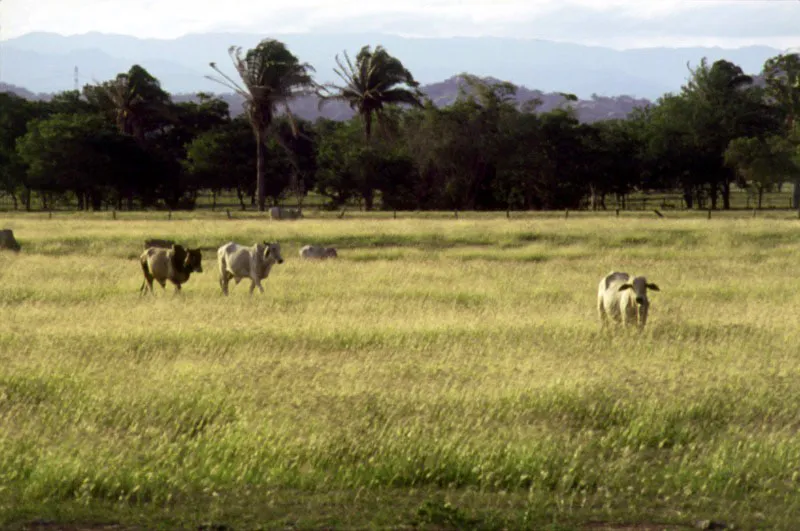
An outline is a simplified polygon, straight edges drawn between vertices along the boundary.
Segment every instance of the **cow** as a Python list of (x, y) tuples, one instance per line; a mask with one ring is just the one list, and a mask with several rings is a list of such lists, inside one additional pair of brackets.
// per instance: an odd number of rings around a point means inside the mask
[(269, 243), (265, 241), (248, 247), (232, 242), (227, 243), (218, 249), (218, 263), (220, 275), (220, 286), (224, 295), (228, 295), (229, 280), (234, 279), (237, 285), (244, 278), (251, 278), (250, 296), (257, 286), (261, 293), (265, 292), (260, 280), (267, 278), (273, 265), (283, 263), (279, 243)]
[(649, 283), (646, 278), (642, 276), (632, 277), (628, 274), (623, 272), (611, 272), (600, 281), (598, 288), (598, 298), (597, 307), (601, 325), (604, 327), (609, 317), (616, 322), (620, 322), (624, 325), (636, 325), (641, 331), (647, 322), (649, 306), (649, 301), (647, 295), (647, 290), (660, 291), (659, 287), (653, 283)]
[(325, 247), (314, 245), (306, 245), (300, 249), (299, 254), (302, 259), (317, 259), (336, 258), (338, 257), (337, 250), (332, 247)]
[(167, 279), (175, 285), (175, 293), (180, 292), (182, 284), (187, 282), (193, 272), (202, 272), (201, 258), (202, 258), (200, 249), (187, 249), (180, 245), (174, 245), (168, 249), (157, 247), (148, 247), (140, 256), (140, 262), (144, 276), (144, 281), (140, 289), (142, 295), (146, 294), (148, 290), (154, 295), (153, 284), (154, 279), (165, 289)]
[(302, 213), (301, 209), (292, 209), (276, 206), (270, 208), (270, 218), (273, 220), (292, 220), (299, 219), (304, 217)]

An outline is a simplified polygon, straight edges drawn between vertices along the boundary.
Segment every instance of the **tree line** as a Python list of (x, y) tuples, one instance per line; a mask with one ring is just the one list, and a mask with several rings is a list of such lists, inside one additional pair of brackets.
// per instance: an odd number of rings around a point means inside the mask
[[(752, 189), (760, 208), (763, 192), (800, 178), (800, 55), (779, 55), (765, 62), (761, 83), (744, 73), (739, 66), (724, 60), (691, 68), (685, 86), (620, 119), (581, 124), (570, 105), (576, 96), (565, 93), (562, 107), (540, 113), (538, 100), (517, 104), (513, 83), (487, 81), (465, 74), (459, 99), (443, 109), (424, 98), (411, 72), (381, 46), (364, 46), (355, 57), (336, 57), (339, 83), (316, 84), (313, 66), (301, 62), (282, 42), (267, 38), (251, 50), (229, 49), (236, 76), (229, 76), (213, 63), (210, 77), (244, 98), (244, 113), (233, 118), (226, 102), (210, 94), (198, 93), (196, 101), (176, 103), (148, 71), (137, 65), (114, 79), (57, 94), (50, 101), (30, 101), (9, 93), (0, 93), (0, 192), (11, 198), (16, 208), (30, 209), (34, 195), (44, 208), (76, 203), (80, 209), (194, 208), (200, 193), (236, 192), (242, 209), (259, 208), (290, 198), (300, 204), (310, 191), (324, 196), (332, 209), (357, 201), (366, 209), (604, 209), (609, 195), (620, 201), (635, 191), (679, 191), (687, 208), (731, 208), (731, 187)], [(332, 100), (345, 101), (357, 114), (352, 120), (340, 122), (320, 118), (313, 123), (295, 118), (287, 105), (294, 97), (316, 93), (322, 106)], [(800, 205), (800, 186), (795, 186), (794, 206)]]

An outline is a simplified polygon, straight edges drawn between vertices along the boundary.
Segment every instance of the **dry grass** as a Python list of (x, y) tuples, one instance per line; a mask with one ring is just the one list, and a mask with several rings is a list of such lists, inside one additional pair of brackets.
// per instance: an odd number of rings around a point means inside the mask
[[(104, 216), (58, 216), (55, 220), (21, 215), (0, 218), (0, 225), (13, 228), (24, 251), (0, 254), (0, 524), (40, 518), (188, 527), (211, 521), (245, 528), (393, 526), (573, 529), (591, 522), (685, 524), (705, 519), (735, 522), (739, 528), (792, 528), (800, 518), (800, 411), (795, 398), (800, 394), (800, 277), (800, 234), (795, 220), (721, 220), (576, 217), (431, 219), (312, 219), (281, 224), (256, 218), (229, 221), (203, 217), (155, 221), (142, 215), (115, 222)], [(594, 306), (598, 278), (612, 269), (643, 273), (663, 289), (653, 297), (647, 332), (609, 337), (599, 332)], [(136, 258), (146, 237), (170, 238), (204, 248), (205, 273), (192, 277), (180, 296), (138, 297), (141, 275)], [(248, 297), (246, 281), (221, 297), (212, 251), (230, 239), (242, 242), (280, 240), (285, 260), (264, 284), (268, 295)], [(296, 251), (309, 242), (337, 246), (337, 261), (301, 262)]]

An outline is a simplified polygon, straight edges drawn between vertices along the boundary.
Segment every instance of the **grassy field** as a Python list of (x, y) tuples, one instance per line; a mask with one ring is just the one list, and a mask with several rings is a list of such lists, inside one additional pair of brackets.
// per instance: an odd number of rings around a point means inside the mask
[[(685, 529), (703, 520), (735, 524), (736, 529), (796, 529), (800, 518), (800, 226), (795, 212), (777, 212), (770, 218), (733, 217), (662, 219), (651, 216), (534, 215), (519, 217), (445, 213), (382, 219), (356, 215), (280, 223), (241, 213), (232, 221), (220, 215), (176, 213), (169, 222), (163, 213), (110, 215), (0, 215), (0, 227), (14, 228), (22, 253), (0, 252), (0, 528), (21, 529), (27, 523), (123, 524), (121, 528), (194, 528), (215, 525), (238, 529), (469, 528), (492, 529)], [(650, 321), (644, 333), (601, 334), (594, 307), (598, 280), (611, 269), (645, 274), (663, 290), (651, 295)], [(191, 278), (179, 296), (157, 290), (156, 297), (140, 297), (141, 272), (136, 258), (146, 237), (173, 238), (204, 249), (205, 272)], [(246, 281), (221, 297), (214, 262), (215, 248), (231, 239), (245, 243), (267, 239), (281, 241), (285, 260), (264, 283), (267, 294), (248, 297)], [(301, 263), (296, 252), (306, 242), (337, 246), (339, 261)]]

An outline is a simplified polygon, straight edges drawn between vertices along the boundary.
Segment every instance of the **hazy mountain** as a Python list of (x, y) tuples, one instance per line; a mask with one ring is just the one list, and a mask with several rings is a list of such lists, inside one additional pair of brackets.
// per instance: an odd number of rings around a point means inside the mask
[[(748, 73), (759, 73), (766, 59), (778, 54), (781, 50), (760, 46), (732, 49), (713, 47), (669, 48), (650, 48), (620, 51), (608, 48), (539, 40), (483, 37), (467, 38), (406, 38), (393, 35), (371, 34), (288, 34), (271, 36), (284, 41), (300, 59), (316, 67), (318, 81), (333, 81), (334, 55), (346, 50), (353, 56), (363, 44), (381, 44), (402, 60), (420, 82), (430, 84), (463, 72), (502, 79), (546, 92), (571, 92), (585, 99), (594, 94), (605, 96), (626, 95), (654, 99), (669, 91), (678, 90), (688, 77), (687, 62), (696, 65), (705, 56), (710, 61), (724, 58), (739, 65)], [(0, 80), (37, 92), (54, 92), (73, 88), (74, 66), (79, 68), (79, 85), (109, 79), (138, 62), (160, 80), (165, 89), (173, 93), (202, 91), (222, 92), (222, 87), (203, 77), (212, 72), (208, 65), (211, 60), (229, 70), (228, 48), (232, 45), (252, 47), (264, 36), (253, 34), (215, 33), (190, 35), (172, 40), (148, 39), (96, 33), (68, 36), (46, 33), (32, 33), (5, 42), (3, 48), (3, 68)]]

